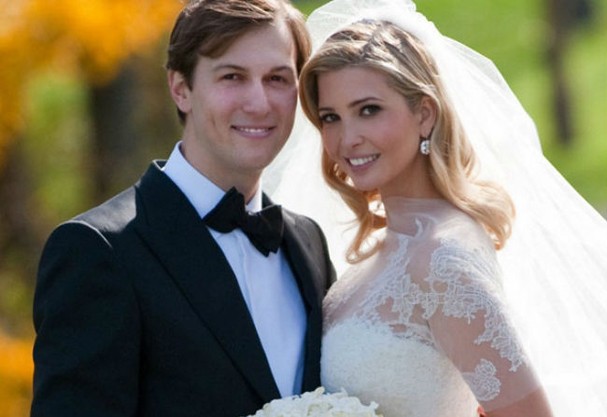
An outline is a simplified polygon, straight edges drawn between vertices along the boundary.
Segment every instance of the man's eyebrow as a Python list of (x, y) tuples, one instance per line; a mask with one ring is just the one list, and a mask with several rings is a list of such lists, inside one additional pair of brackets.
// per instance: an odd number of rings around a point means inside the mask
[(215, 72), (223, 70), (228, 70), (245, 71), (244, 67), (233, 64), (218, 64), (211, 69)]
[[(223, 70), (231, 70), (247, 72), (247, 68), (236, 64), (226, 64), (218, 64), (211, 69), (215, 72)], [(282, 65), (280, 66), (274, 67), (270, 69), (270, 72), (281, 72), (285, 71), (289, 72), (293, 72), (296, 70), (292, 66), (286, 65)]]
[(272, 68), (272, 72), (276, 72), (285, 71), (291, 72), (295, 70), (294, 67), (286, 65), (282, 65), (284, 66), (280, 66)]

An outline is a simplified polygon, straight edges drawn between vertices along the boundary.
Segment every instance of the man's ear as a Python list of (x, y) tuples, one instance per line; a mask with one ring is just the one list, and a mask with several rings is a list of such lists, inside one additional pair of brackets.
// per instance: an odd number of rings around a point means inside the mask
[(191, 91), (185, 78), (182, 73), (174, 70), (167, 70), (167, 79), (170, 93), (178, 109), (185, 114), (189, 113), (191, 109), (191, 103), (190, 99), (191, 95)]
[(420, 128), (422, 137), (426, 138), (430, 136), (435, 125), (437, 117), (437, 107), (435, 102), (431, 98), (426, 96), (427, 97), (423, 97), (419, 106), (420, 122)]

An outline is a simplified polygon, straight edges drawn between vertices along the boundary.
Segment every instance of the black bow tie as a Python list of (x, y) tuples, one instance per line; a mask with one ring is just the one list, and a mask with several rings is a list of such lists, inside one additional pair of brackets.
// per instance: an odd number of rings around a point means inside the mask
[(213, 229), (223, 233), (227, 233), (239, 227), (246, 234), (250, 241), (266, 258), (270, 252), (277, 252), (282, 240), (283, 228), (283, 220), (281, 207), (277, 205), (272, 205), (265, 208), (259, 212), (250, 214), (246, 212), (244, 198), (233, 186), (224, 196), (220, 201), (203, 219), (206, 225)]

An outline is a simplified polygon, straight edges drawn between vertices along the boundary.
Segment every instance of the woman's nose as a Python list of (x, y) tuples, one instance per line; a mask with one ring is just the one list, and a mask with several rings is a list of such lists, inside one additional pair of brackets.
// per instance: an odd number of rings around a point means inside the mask
[(364, 136), (358, 126), (354, 123), (350, 122), (346, 120), (343, 120), (340, 134), (341, 138), (340, 142), (342, 146), (349, 148), (355, 147), (361, 144), (364, 140)]

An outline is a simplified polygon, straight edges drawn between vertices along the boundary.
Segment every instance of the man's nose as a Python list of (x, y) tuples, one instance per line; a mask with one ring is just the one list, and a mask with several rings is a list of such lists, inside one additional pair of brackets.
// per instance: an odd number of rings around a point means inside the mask
[(257, 81), (252, 81), (248, 87), (243, 107), (244, 111), (248, 113), (265, 115), (269, 112), (271, 107), (269, 93), (267, 87), (262, 79)]

